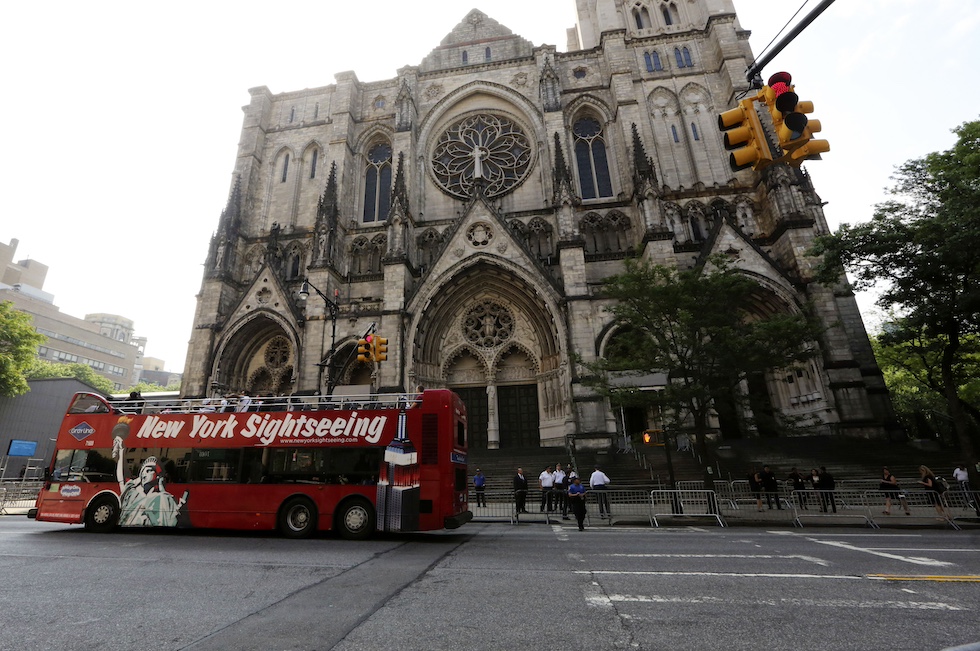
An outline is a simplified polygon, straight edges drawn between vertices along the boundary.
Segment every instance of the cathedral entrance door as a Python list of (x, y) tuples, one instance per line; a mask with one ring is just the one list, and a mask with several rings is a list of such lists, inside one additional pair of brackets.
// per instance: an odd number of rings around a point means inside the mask
[(517, 448), (536, 448), (540, 446), (539, 418), (537, 384), (525, 385), (499, 386), (497, 390), (498, 404), (498, 416), (500, 432), (500, 447), (512, 449)]
[(476, 449), (487, 449), (488, 443), (488, 398), (485, 386), (477, 387), (456, 387), (452, 389), (461, 398), (466, 406), (467, 413), (468, 447)]

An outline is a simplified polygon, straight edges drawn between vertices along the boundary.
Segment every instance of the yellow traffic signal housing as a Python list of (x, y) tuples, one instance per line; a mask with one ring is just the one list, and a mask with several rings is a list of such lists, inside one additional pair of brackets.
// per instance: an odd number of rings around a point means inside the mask
[(823, 140), (813, 141), (813, 133), (821, 132), (822, 126), (819, 120), (811, 120), (806, 116), (814, 110), (812, 101), (800, 101), (791, 83), (792, 79), (789, 73), (781, 72), (770, 76), (768, 85), (764, 87), (760, 93), (769, 110), (782, 155), (773, 162), (785, 162), (791, 165), (799, 166), (803, 160), (814, 157), (829, 150), (829, 142)]
[(374, 360), (373, 351), (372, 335), (369, 335), (365, 338), (358, 339), (357, 360), (359, 362), (370, 362)]
[(772, 163), (773, 159), (765, 133), (754, 105), (755, 98), (741, 100), (738, 107), (722, 113), (718, 116), (719, 129), (725, 132), (724, 137), (725, 148), (732, 151), (729, 162), (733, 172), (751, 167), (755, 170), (763, 169)]
[(373, 349), (375, 361), (380, 362), (387, 360), (388, 343), (388, 339), (383, 337), (375, 336)]

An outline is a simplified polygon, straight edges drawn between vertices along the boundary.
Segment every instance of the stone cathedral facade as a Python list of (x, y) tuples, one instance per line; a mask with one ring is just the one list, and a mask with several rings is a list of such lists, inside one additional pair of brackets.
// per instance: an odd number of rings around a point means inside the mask
[[(644, 415), (617, 409), (581, 385), (575, 356), (595, 360), (617, 336), (600, 291), (602, 279), (623, 270), (623, 259), (634, 255), (686, 269), (713, 253), (723, 252), (760, 285), (756, 310), (797, 310), (810, 301), (828, 328), (819, 357), (807, 368), (745, 380), (752, 407), (808, 417), (823, 430), (879, 436), (892, 408), (852, 294), (812, 283), (807, 246), (828, 229), (818, 196), (805, 170), (777, 164), (761, 173), (730, 170), (715, 116), (734, 105), (753, 55), (730, 0), (577, 0), (578, 24), (569, 30), (568, 52), (529, 42), (479, 10), (472, 10), (419, 64), (404, 66), (393, 79), (363, 84), (353, 72), (337, 73), (333, 85), (273, 95), (265, 86), (249, 90), (229, 201), (211, 241), (185, 368), (183, 392), (187, 397), (246, 390), (262, 395), (399, 392), (418, 386), (455, 389), (468, 405), (471, 446), (508, 448), (563, 445), (568, 436), (597, 446), (645, 426)], [(389, 340), (388, 360), (377, 365), (356, 362), (357, 340), (372, 329)], [(752, 431), (742, 422), (718, 422), (721, 437), (775, 434)], [(307, 278), (315, 289), (304, 302), (297, 294)]]

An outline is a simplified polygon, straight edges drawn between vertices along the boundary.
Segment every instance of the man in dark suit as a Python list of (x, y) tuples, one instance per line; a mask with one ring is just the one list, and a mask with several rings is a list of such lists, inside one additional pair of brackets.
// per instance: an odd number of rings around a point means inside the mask
[(513, 488), (514, 490), (516, 513), (525, 513), (529, 512), (525, 508), (525, 504), (528, 488), (528, 483), (522, 468), (518, 468), (517, 473), (513, 480)]

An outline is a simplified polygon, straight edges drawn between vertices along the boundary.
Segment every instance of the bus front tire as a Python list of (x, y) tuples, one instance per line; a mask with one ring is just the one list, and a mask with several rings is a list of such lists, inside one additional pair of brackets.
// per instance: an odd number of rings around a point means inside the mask
[(317, 513), (315, 505), (308, 498), (297, 497), (289, 500), (284, 504), (280, 512), (280, 530), (283, 536), (296, 539), (310, 537), (316, 529)]
[(86, 530), (97, 533), (106, 533), (114, 529), (118, 523), (119, 513), (119, 507), (115, 498), (106, 496), (93, 500), (86, 512), (85, 521), (85, 526)]
[(354, 499), (343, 503), (336, 515), (336, 528), (341, 537), (350, 540), (362, 540), (367, 538), (373, 533), (375, 525), (375, 516), (373, 508), (367, 500), (361, 499)]

